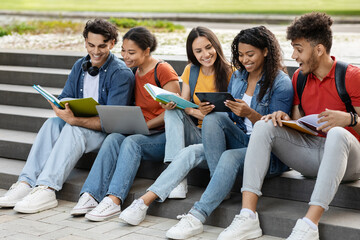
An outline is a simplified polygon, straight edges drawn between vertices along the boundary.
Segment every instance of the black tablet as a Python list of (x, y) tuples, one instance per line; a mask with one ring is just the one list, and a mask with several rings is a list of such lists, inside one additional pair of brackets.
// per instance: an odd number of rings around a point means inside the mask
[(198, 97), (201, 102), (209, 102), (215, 106), (215, 107), (213, 110), (213, 111), (218, 112), (230, 112), (231, 110), (227, 107), (226, 107), (224, 103), (226, 100), (230, 100), (235, 101), (234, 97), (229, 93), (227, 92), (195, 92), (196, 96)]

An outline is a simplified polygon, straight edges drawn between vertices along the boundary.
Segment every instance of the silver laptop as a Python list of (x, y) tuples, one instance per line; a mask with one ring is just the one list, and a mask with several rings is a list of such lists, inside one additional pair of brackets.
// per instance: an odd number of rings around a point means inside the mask
[(136, 106), (125, 106), (103, 105), (97, 105), (96, 108), (99, 114), (104, 130), (108, 133), (119, 133), (127, 135), (134, 134), (140, 134), (149, 135), (161, 132), (164, 130), (149, 130), (146, 123), (140, 107)]

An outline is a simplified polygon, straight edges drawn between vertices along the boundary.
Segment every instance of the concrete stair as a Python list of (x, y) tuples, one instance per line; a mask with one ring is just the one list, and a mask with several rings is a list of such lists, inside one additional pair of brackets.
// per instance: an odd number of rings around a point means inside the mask
[[(74, 53), (31, 51), (7, 50), (2, 49), (0, 53), (0, 188), (8, 188), (15, 182), (23, 167), (28, 154), (39, 129), (47, 118), (55, 116), (46, 100), (32, 88), (32, 84), (39, 84), (55, 95), (59, 95), (73, 64), (84, 53)], [(258, 209), (264, 234), (281, 237), (288, 236), (297, 219), (305, 214), (315, 181), (302, 177), (297, 171), (290, 171), (278, 177), (266, 180), (262, 189), (264, 196), (260, 200)], [(329, 211), (325, 213), (320, 225), (320, 238), (325, 240), (342, 239), (360, 239), (360, 181), (341, 184)], [(180, 214), (187, 212), (200, 197), (209, 180), (208, 170), (197, 168), (190, 172), (188, 177), (189, 189), (188, 197), (183, 200), (168, 200), (163, 203), (153, 203), (149, 209), (149, 214), (159, 216), (173, 218)], [(58, 198), (73, 201), (77, 201), (80, 190), (97, 153), (84, 154), (70, 175), (63, 188), (58, 194)], [(241, 204), (241, 196), (239, 192), (241, 185), (241, 179), (238, 179), (233, 188), (231, 198), (223, 202), (208, 219), (207, 224), (224, 227), (230, 224), (234, 216), (239, 212)], [(124, 207), (143, 194), (165, 167), (162, 163), (142, 162), (133, 187), (125, 203)], [(179, 57), (170, 56), (166, 57), (160, 57), (170, 63), (180, 75), (186, 64), (186, 60)], [(295, 68), (290, 66), (289, 73), (293, 72)]]

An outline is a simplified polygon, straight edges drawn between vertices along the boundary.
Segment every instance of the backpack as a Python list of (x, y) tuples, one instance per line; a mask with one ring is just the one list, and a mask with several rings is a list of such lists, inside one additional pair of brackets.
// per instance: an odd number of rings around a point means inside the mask
[[(345, 83), (345, 76), (348, 65), (347, 63), (339, 61), (337, 61), (335, 69), (335, 78), (336, 88), (339, 95), (339, 96), (344, 103), (346, 107), (347, 112), (349, 112), (356, 113), (356, 112), (351, 102), (351, 100), (346, 90)], [(301, 100), (302, 94), (306, 84), (307, 79), (307, 75), (302, 74), (302, 71), (300, 71), (297, 80), (296, 88), (299, 99), (300, 100), (299, 107), (300, 112), (304, 112), (303, 111), (301, 104)]]
[(190, 94), (190, 101), (193, 102), (194, 102), (193, 97), (198, 78), (200, 69), (200, 67), (192, 64), (191, 65), (189, 78)]
[[(163, 88), (162, 87), (159, 80), (157, 76), (157, 68), (159, 63), (161, 63), (165, 62), (161, 60), (158, 62), (157, 63), (154, 69), (154, 75), (156, 84), (159, 88)], [(138, 67), (134, 67), (132, 70), (132, 71), (135, 76), (136, 70), (137, 72)]]

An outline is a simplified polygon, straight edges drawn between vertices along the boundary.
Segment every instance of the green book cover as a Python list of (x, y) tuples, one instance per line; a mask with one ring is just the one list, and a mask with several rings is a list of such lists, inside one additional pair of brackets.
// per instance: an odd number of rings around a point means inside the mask
[(33, 87), (46, 99), (50, 101), (55, 104), (58, 108), (63, 109), (65, 108), (65, 103), (69, 103), (70, 108), (76, 117), (89, 117), (98, 115), (98, 113), (96, 109), (96, 105), (100, 105), (93, 98), (89, 98), (75, 99), (71, 98), (63, 99), (61, 101), (54, 96), (39, 85), (34, 85)]
[(94, 99), (90, 97), (91, 98), (73, 99), (69, 99), (71, 100), (65, 99), (60, 101), (60, 102), (64, 107), (65, 105), (65, 103), (69, 103), (70, 108), (76, 117), (89, 117), (98, 115), (98, 113), (95, 106), (100, 104), (94, 100)]

